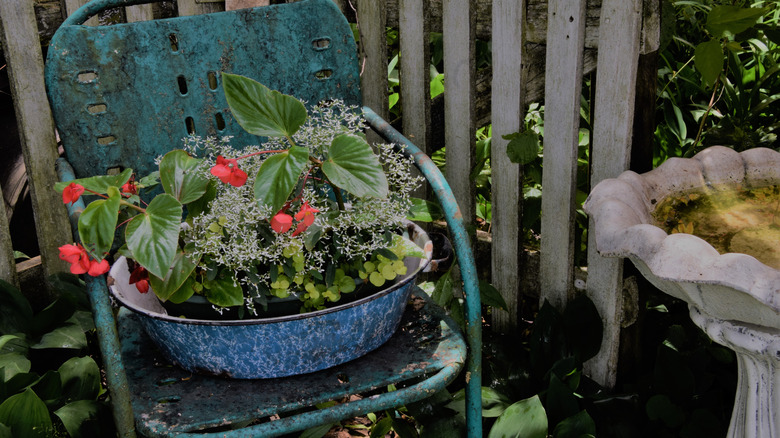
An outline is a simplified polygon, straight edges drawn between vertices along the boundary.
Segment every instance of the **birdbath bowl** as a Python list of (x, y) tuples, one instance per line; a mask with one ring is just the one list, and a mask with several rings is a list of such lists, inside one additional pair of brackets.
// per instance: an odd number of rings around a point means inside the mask
[(780, 437), (780, 277), (780, 271), (761, 262), (751, 255), (739, 253), (721, 253), (705, 240), (688, 233), (668, 233), (660, 228), (653, 214), (658, 204), (670, 196), (680, 197), (695, 191), (723, 191), (739, 187), (758, 188), (780, 185), (780, 153), (764, 148), (751, 149), (740, 153), (721, 146), (713, 146), (688, 159), (671, 158), (654, 170), (643, 174), (628, 171), (613, 179), (604, 180), (594, 188), (585, 204), (585, 209), (593, 220), (596, 246), (602, 257), (628, 257), (649, 281), (665, 293), (687, 302), (692, 320), (716, 342), (735, 351), (738, 364), (738, 387), (728, 434), (728, 438), (749, 437)]

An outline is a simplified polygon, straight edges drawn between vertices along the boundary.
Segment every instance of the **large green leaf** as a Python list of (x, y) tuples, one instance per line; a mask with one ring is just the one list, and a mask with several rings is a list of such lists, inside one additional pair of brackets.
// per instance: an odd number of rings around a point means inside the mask
[(60, 418), (68, 433), (73, 438), (88, 438), (100, 436), (110, 436), (109, 428), (103, 424), (106, 423), (106, 417), (110, 418), (110, 414), (107, 410), (105, 404), (92, 400), (78, 400), (65, 405), (53, 413)]
[(742, 8), (738, 6), (726, 5), (719, 5), (712, 8), (707, 18), (706, 28), (717, 38), (722, 38), (727, 34), (735, 35), (748, 29), (757, 23), (758, 19), (770, 11), (770, 8)]
[(91, 256), (97, 260), (102, 260), (109, 251), (113, 242), (118, 218), (118, 214), (120, 206), (121, 195), (118, 188), (114, 187), (108, 187), (108, 194), (109, 198), (97, 200), (89, 204), (79, 217), (78, 226), (79, 233), (82, 243)]
[(548, 423), (545, 411), (538, 396), (534, 395), (533, 397), (517, 402), (508, 407), (498, 418), (491, 429), (488, 436), (490, 438), (547, 438)]
[(591, 417), (584, 409), (578, 413), (563, 420), (555, 428), (553, 434), (553, 438), (580, 438), (594, 436), (596, 435), (596, 428), (594, 420)]
[(257, 202), (261, 205), (268, 205), (274, 213), (280, 210), (285, 203), (295, 187), (300, 176), (309, 161), (309, 150), (302, 147), (294, 146), (287, 151), (270, 156), (262, 164), (255, 179), (254, 192)]
[(205, 194), (209, 181), (196, 170), (202, 160), (193, 157), (183, 150), (174, 150), (166, 154), (160, 163), (160, 178), (164, 191), (176, 198), (180, 203), (185, 204), (195, 201)]
[(129, 181), (133, 174), (133, 170), (129, 168), (116, 175), (103, 175), (63, 182), (59, 182), (55, 184), (55, 190), (62, 192), (65, 187), (72, 183), (81, 184), (85, 189), (102, 194), (106, 194), (109, 187), (120, 187)]
[(89, 356), (83, 357), (75, 357), (70, 359), (61, 365), (58, 370), (61, 378), (62, 388), (64, 397), (67, 401), (84, 400), (95, 400), (100, 393), (100, 371), (95, 361)]
[(388, 195), (388, 183), (380, 162), (367, 142), (359, 136), (351, 134), (343, 134), (334, 138), (329, 150), (328, 158), (322, 163), (322, 171), (332, 183), (358, 197), (369, 197), (383, 198)]
[(510, 140), (506, 147), (506, 152), (511, 162), (524, 165), (532, 162), (538, 157), (540, 146), (539, 135), (532, 131), (528, 131), (521, 133), (516, 133), (503, 136), (503, 139)]
[(208, 300), (215, 305), (223, 307), (237, 306), (243, 304), (243, 291), (240, 284), (231, 277), (219, 278), (204, 284), (205, 288), (204, 293)]
[(177, 251), (170, 269), (164, 279), (158, 277), (153, 275), (150, 276), (150, 284), (156, 295), (163, 301), (168, 300), (185, 282), (190, 276), (197, 265), (197, 261), (193, 261), (191, 257), (191, 253), (194, 249), (194, 244), (190, 243), (184, 250)]
[(223, 87), (226, 99), (232, 113), (240, 125), (249, 133), (260, 136), (285, 137), (291, 137), (305, 121), (307, 117), (306, 107), (297, 99), (270, 89), (256, 81), (246, 77), (226, 73), (222, 73)]
[(71, 349), (79, 349), (86, 348), (87, 344), (87, 340), (84, 331), (79, 323), (75, 321), (59, 327), (50, 332), (43, 335), (38, 343), (31, 346), (34, 349), (58, 348)]
[(167, 194), (162, 194), (155, 197), (147, 208), (145, 213), (138, 215), (126, 225), (126, 243), (134, 258), (137, 262), (146, 268), (148, 272), (160, 278), (164, 278), (172, 264), (178, 248), (178, 240), (182, 210), (182, 204), (172, 196)]
[(481, 391), (482, 397), (482, 416), (486, 418), (494, 418), (500, 416), (510, 404), (509, 399), (505, 395), (500, 393), (494, 389), (489, 387), (482, 387)]
[(707, 86), (712, 86), (720, 74), (723, 68), (724, 55), (720, 41), (716, 39), (712, 39), (699, 44), (695, 49), (694, 58), (694, 65), (701, 75), (704, 81)]
[(12, 434), (15, 438), (47, 438), (53, 436), (54, 430), (48, 410), (45, 404), (32, 390), (28, 388), (23, 392), (10, 397), (0, 404), (0, 422), (11, 428)]
[(17, 374), (30, 372), (31, 367), (31, 363), (28, 358), (18, 353), (8, 353), (0, 355), (0, 380), (7, 382)]

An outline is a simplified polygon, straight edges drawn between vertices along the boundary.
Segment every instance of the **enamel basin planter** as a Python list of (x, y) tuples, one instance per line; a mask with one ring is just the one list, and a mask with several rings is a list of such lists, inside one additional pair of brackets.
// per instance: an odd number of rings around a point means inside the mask
[(728, 148), (717, 146), (706, 149), (690, 159), (672, 158), (654, 170), (640, 175), (628, 170), (617, 178), (603, 181), (594, 188), (585, 205), (585, 210), (593, 219), (596, 245), (600, 254), (609, 257), (628, 257), (648, 280), (665, 293), (687, 302), (692, 320), (714, 340), (736, 352), (739, 373), (737, 393), (728, 434), (730, 438), (780, 436), (780, 290), (780, 272), (745, 254), (731, 253), (721, 255), (710, 244), (695, 236), (682, 233), (668, 234), (653, 223), (652, 213), (656, 205), (669, 196), (683, 194), (699, 188), (718, 190), (738, 187), (762, 187), (780, 184), (780, 154), (769, 149), (757, 148), (738, 153)]
[(399, 324), (416, 276), (431, 261), (432, 245), (426, 233), (416, 225), (408, 223), (409, 238), (427, 253), (424, 259), (407, 257), (404, 261), (409, 272), (389, 286), (368, 297), (320, 311), (269, 318), (220, 321), (191, 319), (185, 319), (168, 315), (153, 292), (142, 294), (129, 282), (129, 272), (123, 258), (116, 262), (109, 273), (111, 294), (123, 305), (140, 315), (145, 330), (170, 361), (192, 372), (243, 379), (271, 378), (308, 373), (331, 367), (359, 357), (379, 347), (391, 337)]

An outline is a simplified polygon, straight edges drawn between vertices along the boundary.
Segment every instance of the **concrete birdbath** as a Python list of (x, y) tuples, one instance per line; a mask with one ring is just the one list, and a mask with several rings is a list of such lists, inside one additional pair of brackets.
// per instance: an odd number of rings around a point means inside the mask
[[(738, 363), (738, 386), (728, 437), (780, 437), (780, 286), (780, 271), (773, 260), (780, 245), (780, 197), (759, 206), (756, 212), (744, 214), (742, 207), (726, 212), (709, 212), (702, 216), (713, 218), (718, 224), (740, 222), (744, 228), (718, 231), (714, 233), (725, 246), (720, 252), (708, 242), (690, 233), (709, 226), (675, 219), (670, 207), (657, 207), (666, 199), (674, 199), (683, 204), (701, 196), (737, 189), (756, 189), (760, 196), (752, 192), (743, 196), (751, 200), (775, 191), (771, 186), (780, 185), (780, 154), (769, 149), (757, 148), (738, 153), (728, 148), (716, 146), (707, 149), (689, 159), (671, 158), (657, 168), (641, 175), (630, 171), (625, 172), (615, 179), (604, 180), (593, 189), (584, 207), (594, 221), (597, 251), (604, 257), (628, 257), (647, 279), (665, 293), (687, 302), (692, 320), (715, 341), (735, 351)], [(763, 246), (756, 257), (735, 251)], [(765, 218), (764, 231), (756, 231), (756, 217)], [(668, 232), (661, 228), (674, 228)]]

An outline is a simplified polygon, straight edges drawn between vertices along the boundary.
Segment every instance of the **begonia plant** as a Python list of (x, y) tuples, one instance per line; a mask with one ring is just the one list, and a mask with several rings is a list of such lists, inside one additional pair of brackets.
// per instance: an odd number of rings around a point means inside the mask
[[(107, 260), (116, 252), (132, 260), (130, 280), (142, 294), (152, 290), (162, 301), (183, 302), (195, 294), (202, 294), (218, 309), (240, 305), (254, 313), (257, 305), (265, 306), (270, 297), (284, 298), (292, 294), (303, 301), (303, 311), (319, 309), (366, 285), (380, 286), (406, 272), (403, 257), (422, 256), (421, 250), (399, 232), (411, 205), (410, 193), (421, 181), (410, 173), (411, 160), (388, 145), (376, 145), (376, 151), (364, 140), (362, 118), (357, 110), (338, 101), (319, 104), (308, 111), (302, 101), (269, 89), (250, 78), (222, 73), (222, 84), (231, 112), (243, 130), (269, 139), (261, 144), (234, 149), (229, 138), (186, 138), (182, 149), (171, 151), (159, 159), (159, 171), (138, 180), (130, 168), (117, 175), (103, 175), (57, 184), (66, 205), (86, 194), (97, 196), (78, 217), (79, 243), (60, 247), (60, 257), (70, 263), (74, 274), (102, 275), (109, 269)], [(115, 234), (125, 239), (115, 243)], [(144, 200), (156, 193), (147, 204)]]

